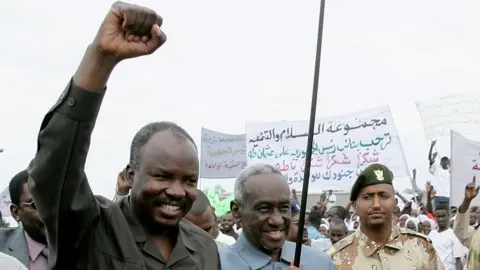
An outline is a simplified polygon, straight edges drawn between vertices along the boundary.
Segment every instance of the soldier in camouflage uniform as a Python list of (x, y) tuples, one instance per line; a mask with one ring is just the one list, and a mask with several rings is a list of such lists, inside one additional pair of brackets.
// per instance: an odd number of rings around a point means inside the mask
[(356, 211), (360, 218), (360, 225), (356, 232), (339, 241), (327, 251), (331, 255), (337, 270), (413, 270), (417, 269), (432, 270), (444, 269), (428, 237), (418, 232), (392, 225), (392, 220), (395, 209), (395, 198), (392, 184), (393, 174), (386, 166), (379, 164), (372, 164), (361, 173), (352, 187), (350, 200), (354, 203)]

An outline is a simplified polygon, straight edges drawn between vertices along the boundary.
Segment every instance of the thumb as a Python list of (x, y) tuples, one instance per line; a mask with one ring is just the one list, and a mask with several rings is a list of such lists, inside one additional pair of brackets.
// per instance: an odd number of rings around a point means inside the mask
[(302, 269), (300, 268), (302, 267), (298, 268), (294, 265), (294, 260), (292, 260), (288, 269)]
[(166, 34), (161, 30), (159, 25), (155, 23), (152, 27), (151, 34), (152, 38), (151, 39), (147, 41), (146, 45), (148, 49), (149, 53), (152, 53), (166, 42), (167, 38)]

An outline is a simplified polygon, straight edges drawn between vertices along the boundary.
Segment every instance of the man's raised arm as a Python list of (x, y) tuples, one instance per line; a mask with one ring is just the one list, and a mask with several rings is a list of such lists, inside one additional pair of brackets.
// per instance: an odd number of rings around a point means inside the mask
[(40, 216), (46, 227), (50, 252), (49, 257), (49, 266), (63, 265), (77, 246), (84, 229), (89, 226), (99, 213), (98, 206), (88, 183), (84, 170), (92, 133), (104, 95), (107, 81), (116, 64), (122, 60), (152, 53), (166, 41), (166, 37), (160, 29), (162, 19), (152, 10), (143, 7), (117, 2), (112, 7), (103, 22), (94, 40), (87, 50), (77, 71), (57, 102), (44, 118), (38, 137), (37, 153), (29, 168), (30, 177), (29, 186)]

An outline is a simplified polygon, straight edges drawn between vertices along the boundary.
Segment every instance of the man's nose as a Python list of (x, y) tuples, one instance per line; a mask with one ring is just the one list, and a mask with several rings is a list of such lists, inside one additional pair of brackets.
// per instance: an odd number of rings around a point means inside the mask
[(169, 186), (165, 191), (168, 196), (178, 199), (180, 199), (186, 196), (185, 190), (180, 180), (175, 180), (171, 181)]
[(380, 201), (379, 197), (378, 196), (374, 196), (374, 197), (372, 201), (372, 208), (381, 208)]
[(272, 214), (268, 219), (268, 221), (267, 221), (270, 226), (279, 227), (281, 227), (283, 224), (284, 223), (282, 214), (276, 209), (275, 209)]

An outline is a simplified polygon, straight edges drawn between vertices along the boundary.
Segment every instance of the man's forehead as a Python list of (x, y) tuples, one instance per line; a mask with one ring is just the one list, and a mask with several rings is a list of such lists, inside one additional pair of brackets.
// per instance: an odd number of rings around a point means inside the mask
[(284, 197), (289, 197), (289, 189), (282, 176), (274, 174), (262, 174), (251, 177), (245, 184), (247, 196), (256, 197), (274, 198), (277, 197), (279, 198)]
[(346, 227), (346, 225), (338, 224), (330, 224), (329, 228), (330, 230), (331, 231), (336, 230), (343, 231)]
[(376, 193), (385, 192), (389, 192), (393, 193), (393, 189), (392, 185), (386, 184), (376, 184), (378, 185), (373, 185), (365, 187), (361, 190), (361, 193), (365, 194), (366, 193)]
[(175, 156), (179, 153), (189, 152), (196, 153), (197, 151), (194, 144), (186, 137), (175, 132), (171, 130), (164, 130), (166, 131), (161, 131), (154, 134), (152, 136), (145, 145), (142, 149), (142, 154), (147, 155), (157, 155), (160, 153), (164, 156)]

